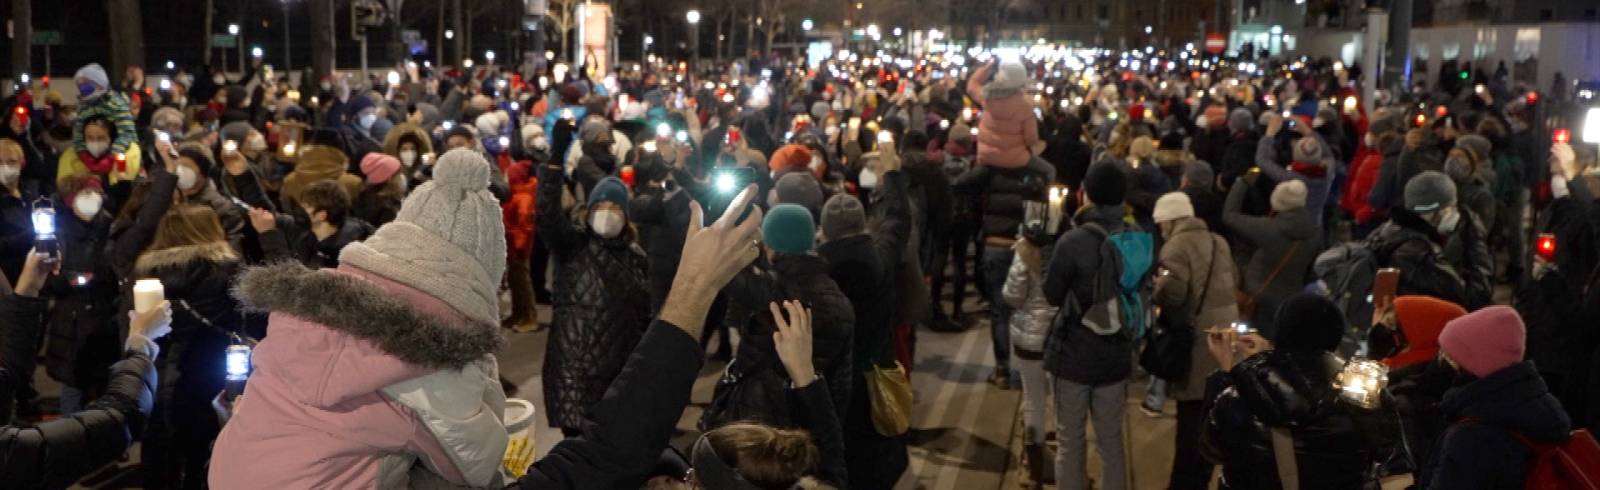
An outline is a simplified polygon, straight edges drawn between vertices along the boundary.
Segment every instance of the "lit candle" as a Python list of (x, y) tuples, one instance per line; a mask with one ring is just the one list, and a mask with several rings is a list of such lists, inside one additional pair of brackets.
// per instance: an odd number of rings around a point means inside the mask
[(1055, 185), (1050, 188), (1049, 195), (1049, 206), (1047, 218), (1047, 230), (1053, 235), (1059, 232), (1060, 224), (1064, 215), (1065, 207), (1065, 201), (1068, 195), (1068, 188), (1063, 185)]
[(144, 313), (152, 310), (164, 300), (164, 288), (159, 279), (141, 279), (136, 281), (133, 289), (134, 301), (134, 308), (136, 312)]

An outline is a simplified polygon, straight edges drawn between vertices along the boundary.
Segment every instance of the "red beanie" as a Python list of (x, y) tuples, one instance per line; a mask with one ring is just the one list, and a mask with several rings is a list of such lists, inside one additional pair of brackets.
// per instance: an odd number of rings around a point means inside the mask
[(780, 175), (794, 171), (810, 171), (809, 166), (811, 162), (811, 151), (803, 145), (789, 144), (778, 148), (773, 154), (769, 162), (769, 169), (775, 175)]
[(1129, 107), (1128, 111), (1129, 119), (1132, 121), (1142, 121), (1144, 118), (1146, 110), (1145, 106), (1141, 103), (1136, 103)]
[(1515, 310), (1506, 306), (1491, 306), (1450, 321), (1439, 336), (1439, 343), (1443, 351), (1459, 366), (1476, 377), (1482, 378), (1522, 361), (1524, 354), (1526, 333), (1523, 321)]
[(396, 157), (377, 152), (370, 152), (363, 157), (360, 163), (360, 168), (366, 179), (367, 185), (376, 185), (386, 182), (398, 172), (401, 166), (400, 162)]
[(1461, 307), (1453, 303), (1429, 296), (1401, 296), (1395, 300), (1395, 312), (1399, 326), (1405, 337), (1407, 345), (1406, 350), (1384, 360), (1385, 364), (1393, 369), (1431, 360), (1437, 356), (1439, 349), (1439, 335), (1448, 322), (1466, 315), (1466, 311)]

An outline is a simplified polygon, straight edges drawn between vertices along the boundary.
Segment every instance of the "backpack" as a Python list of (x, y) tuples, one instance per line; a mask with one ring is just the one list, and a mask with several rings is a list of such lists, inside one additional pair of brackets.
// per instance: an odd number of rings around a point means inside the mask
[(1339, 354), (1347, 358), (1360, 350), (1365, 344), (1374, 308), (1371, 296), (1379, 260), (1370, 242), (1344, 242), (1319, 254), (1313, 262), (1313, 273), (1323, 286), (1326, 295), (1344, 315), (1347, 327), (1339, 348)]
[(1110, 234), (1100, 225), (1091, 223), (1083, 226), (1091, 233), (1103, 239), (1099, 251), (1100, 265), (1093, 280), (1094, 288), (1091, 303), (1086, 309), (1078, 303), (1076, 294), (1069, 295), (1072, 311), (1081, 313), (1081, 323), (1094, 333), (1104, 336), (1126, 331), (1136, 338), (1142, 336), (1149, 322), (1148, 292), (1146, 287), (1154, 261), (1154, 238), (1149, 232), (1122, 230)]
[[(1505, 429), (1533, 453), (1529, 460), (1523, 488), (1529, 490), (1600, 490), (1600, 442), (1586, 429), (1573, 430), (1565, 441), (1553, 444), (1535, 443), (1517, 431)], [(1482, 423), (1473, 418), (1466, 418), (1463, 423)]]

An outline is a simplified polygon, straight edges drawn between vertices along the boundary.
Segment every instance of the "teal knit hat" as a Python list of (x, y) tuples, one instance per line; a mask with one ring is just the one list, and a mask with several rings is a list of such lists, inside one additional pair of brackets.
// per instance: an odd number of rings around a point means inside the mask
[(793, 204), (780, 204), (769, 210), (764, 219), (762, 226), (763, 241), (768, 247), (777, 252), (791, 254), (804, 254), (812, 251), (815, 245), (815, 225), (810, 212), (802, 206)]

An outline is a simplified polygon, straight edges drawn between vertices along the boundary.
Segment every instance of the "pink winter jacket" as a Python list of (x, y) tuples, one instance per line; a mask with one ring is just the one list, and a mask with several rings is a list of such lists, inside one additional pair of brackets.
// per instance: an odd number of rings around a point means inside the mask
[(251, 269), (242, 276), (236, 294), (248, 309), (270, 311), (269, 334), (254, 350), (254, 370), (235, 416), (226, 424), (215, 445), (208, 478), (211, 487), (232, 489), (401, 488), (439, 479), (454, 485), (497, 486), (504, 483), (499, 469), (506, 445), (506, 433), (500, 419), (504, 404), (492, 353), (500, 343), (498, 328), (469, 322), (447, 304), (410, 287), (346, 265), (336, 270), (311, 271), (295, 263)]
[(1000, 168), (1024, 168), (1033, 156), (1032, 148), (1040, 142), (1036, 120), (1026, 94), (1020, 90), (1015, 94), (990, 100), (984, 97), (984, 82), (995, 69), (995, 65), (991, 64), (977, 70), (968, 82), (968, 94), (980, 103), (983, 109), (979, 125), (977, 163)]

